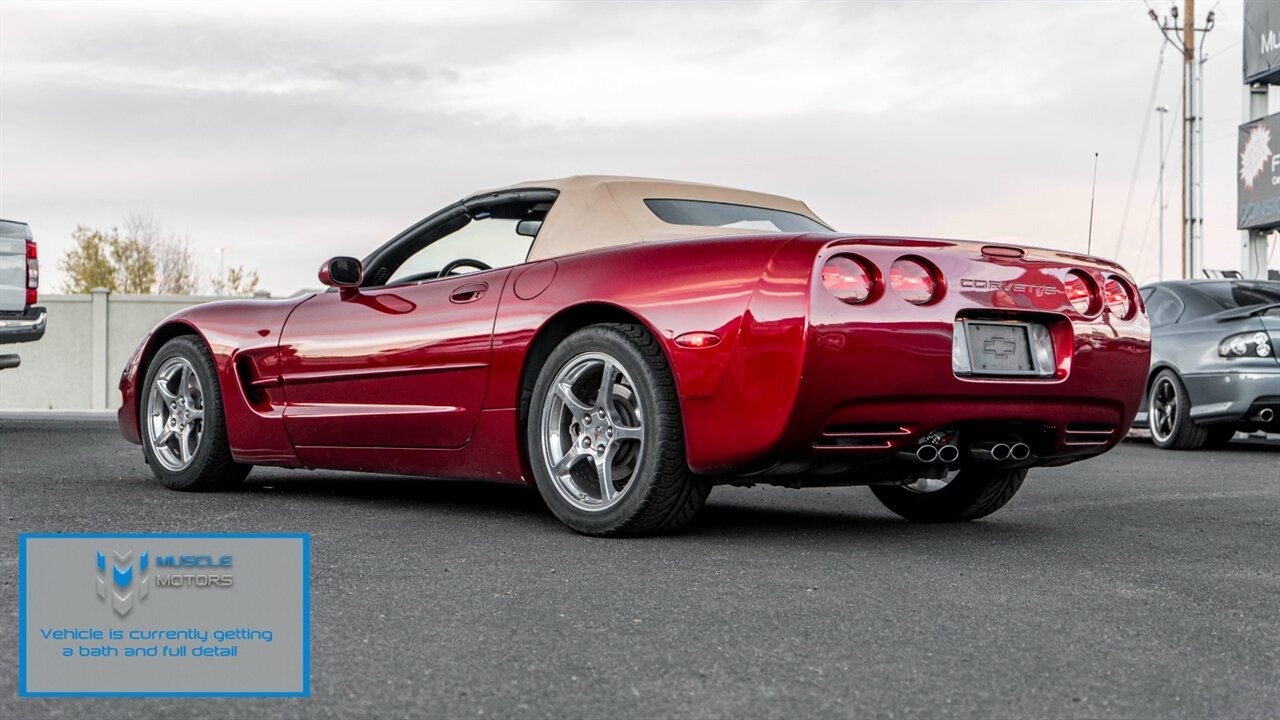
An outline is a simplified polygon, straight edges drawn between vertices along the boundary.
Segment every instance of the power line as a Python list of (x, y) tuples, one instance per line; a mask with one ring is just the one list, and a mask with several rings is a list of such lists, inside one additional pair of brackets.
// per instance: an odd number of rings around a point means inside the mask
[(1132, 200), (1139, 174), (1152, 114), (1149, 110), (1154, 104), (1159, 85), (1163, 64), (1166, 45), (1161, 44), (1157, 62), (1147, 103), (1145, 104), (1144, 120), (1127, 194), (1121, 225), (1117, 241), (1115, 254), (1118, 254), (1124, 238), (1131, 207)]
[(1212, 54), (1206, 56), (1200, 61), (1203, 63), (1220, 56), (1229, 50), (1241, 44), (1241, 41), (1237, 40)]

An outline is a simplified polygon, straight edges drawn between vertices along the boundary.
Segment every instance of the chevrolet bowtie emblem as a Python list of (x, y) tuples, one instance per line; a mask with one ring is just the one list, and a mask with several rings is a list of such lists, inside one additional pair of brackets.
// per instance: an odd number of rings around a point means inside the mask
[(984, 341), (983, 352), (998, 358), (1004, 358), (1012, 355), (1018, 346), (1015, 343), (1003, 337), (996, 336)]

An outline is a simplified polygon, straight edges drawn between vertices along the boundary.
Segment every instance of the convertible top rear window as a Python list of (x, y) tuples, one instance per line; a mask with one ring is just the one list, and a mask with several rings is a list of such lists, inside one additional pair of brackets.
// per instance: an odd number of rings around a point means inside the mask
[(757, 230), (765, 232), (827, 232), (831, 229), (803, 215), (780, 210), (735, 204), (705, 201), (673, 199), (645, 199), (645, 204), (659, 219), (670, 224)]

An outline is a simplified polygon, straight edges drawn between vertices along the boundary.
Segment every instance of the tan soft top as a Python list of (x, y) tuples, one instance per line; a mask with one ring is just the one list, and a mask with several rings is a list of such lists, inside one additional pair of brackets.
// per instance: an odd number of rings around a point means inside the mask
[(697, 183), (616, 176), (574, 176), (569, 178), (531, 182), (475, 193), (472, 197), (515, 189), (555, 189), (559, 195), (537, 236), (528, 258), (532, 261), (600, 248), (660, 240), (739, 234), (759, 234), (758, 230), (737, 228), (679, 225), (663, 222), (643, 202), (647, 199), (680, 199), (730, 203), (779, 210), (801, 215), (825, 225), (803, 202), (779, 196)]

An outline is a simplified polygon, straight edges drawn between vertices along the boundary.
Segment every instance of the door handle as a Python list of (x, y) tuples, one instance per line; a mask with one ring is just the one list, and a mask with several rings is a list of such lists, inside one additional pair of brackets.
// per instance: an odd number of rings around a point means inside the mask
[(454, 289), (450, 295), (450, 301), (457, 304), (473, 302), (483, 297), (489, 288), (487, 283), (482, 282), (464, 285)]

